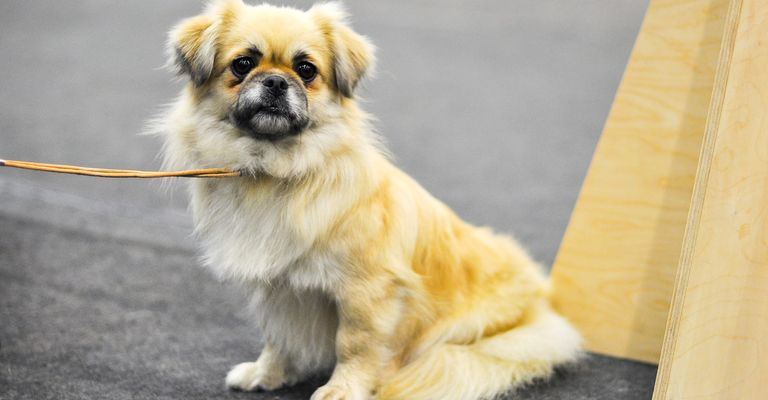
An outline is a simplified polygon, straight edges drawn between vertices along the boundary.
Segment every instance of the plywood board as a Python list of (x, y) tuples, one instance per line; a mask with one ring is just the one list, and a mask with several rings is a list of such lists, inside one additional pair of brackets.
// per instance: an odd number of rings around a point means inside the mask
[(731, 400), (768, 398), (765, 388), (768, 377), (768, 50), (768, 4), (763, 0), (734, 0), (728, 24), (725, 44), (703, 151), (675, 290), (667, 335), (665, 340), (654, 399), (704, 399)]
[(652, 0), (649, 8), (553, 268), (554, 299), (556, 305), (584, 334), (589, 350), (614, 356), (650, 362), (658, 362), (688, 212), (720, 47), (728, 0)]

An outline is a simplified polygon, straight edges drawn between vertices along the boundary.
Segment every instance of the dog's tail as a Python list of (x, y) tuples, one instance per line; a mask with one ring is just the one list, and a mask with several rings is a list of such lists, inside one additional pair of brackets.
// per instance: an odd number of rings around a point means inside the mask
[(464, 400), (487, 399), (540, 378), (548, 377), (556, 365), (574, 361), (581, 355), (581, 338), (578, 332), (563, 318), (558, 315), (547, 306), (543, 306), (526, 323), (511, 330), (466, 345), (454, 344), (442, 344), (436, 346), (405, 366), (383, 384), (378, 394), (379, 400)]

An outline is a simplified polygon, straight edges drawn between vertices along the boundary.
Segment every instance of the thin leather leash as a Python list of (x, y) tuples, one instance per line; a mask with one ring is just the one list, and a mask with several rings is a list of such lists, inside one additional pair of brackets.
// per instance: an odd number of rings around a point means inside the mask
[(31, 170), (80, 175), (113, 178), (156, 178), (179, 177), (202, 178), (213, 178), (242, 176), (241, 172), (220, 168), (198, 169), (175, 171), (148, 171), (94, 168), (66, 165), (41, 163), (24, 161), (0, 159), (0, 167), (8, 167)]

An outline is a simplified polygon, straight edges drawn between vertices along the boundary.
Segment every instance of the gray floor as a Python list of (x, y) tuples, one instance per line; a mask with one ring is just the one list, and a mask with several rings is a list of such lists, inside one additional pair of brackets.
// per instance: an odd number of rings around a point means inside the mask
[[(635, 0), (419, 1), (348, 2), (356, 28), (379, 45), (378, 77), (364, 85), (365, 107), (379, 117), (377, 126), (387, 139), (399, 165), (468, 220), (513, 233), (547, 266), (552, 262), (646, 6)], [(274, 395), (230, 393), (222, 388), (222, 378), (229, 365), (256, 357), (260, 340), (241, 311), (242, 294), (214, 281), (197, 263), (182, 191), (163, 192), (155, 182), (117, 181), (3, 170), (0, 174), (0, 398), (175, 398), (305, 398), (323, 379)], [(198, 12), (199, 2), (165, 1), (108, 2), (93, 0), (55, 2), (37, 0), (0, 3), (0, 157), (121, 168), (157, 169), (158, 140), (137, 135), (145, 122), (180, 89), (162, 69), (164, 32), (178, 19)], [(655, 367), (596, 356), (561, 372), (552, 382), (524, 389), (514, 399), (648, 399), (652, 389)]]

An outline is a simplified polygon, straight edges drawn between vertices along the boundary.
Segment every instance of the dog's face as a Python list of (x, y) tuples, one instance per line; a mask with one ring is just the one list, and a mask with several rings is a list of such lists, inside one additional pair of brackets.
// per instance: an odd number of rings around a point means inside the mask
[(305, 12), (294, 9), (266, 5), (248, 6), (238, 0), (221, 0), (213, 3), (204, 14), (182, 21), (170, 34), (170, 44), (174, 62), (179, 72), (189, 77), (199, 112), (230, 126), (233, 140), (244, 137), (257, 142), (284, 143), (303, 135), (311, 135), (312, 130), (340, 118), (344, 101), (353, 97), (356, 85), (369, 68), (373, 59), (372, 47), (365, 38), (353, 32), (344, 22), (345, 14), (339, 6), (333, 3), (316, 6)]

